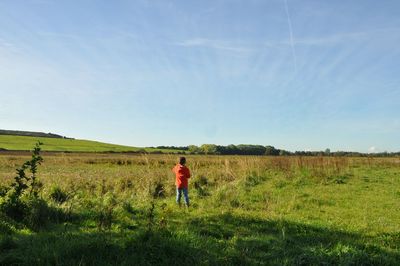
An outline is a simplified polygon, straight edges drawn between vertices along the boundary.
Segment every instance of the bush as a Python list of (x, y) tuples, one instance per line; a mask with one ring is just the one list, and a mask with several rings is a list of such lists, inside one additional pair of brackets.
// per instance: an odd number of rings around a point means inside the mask
[[(36, 175), (38, 166), (40, 165), (43, 160), (40, 154), (40, 142), (38, 142), (33, 150), (31, 160), (27, 161), (20, 167), (16, 169), (17, 173), (14, 179), (15, 181), (7, 188), (2, 189), (0, 201), (0, 216), (4, 215), (18, 223), (22, 223), (30, 229), (37, 230), (47, 225), (51, 218), (60, 219), (60, 212), (48, 206), (46, 201), (38, 196), (42, 189), (42, 184), (38, 179)], [(56, 190), (51, 194), (59, 200), (63, 200), (64, 195), (61, 190)], [(6, 228), (3, 223), (2, 228)], [(28, 170), (30, 174), (27, 174)]]
[[(26, 203), (22, 201), (22, 197), (27, 197), (38, 198), (40, 192), (42, 188), (42, 185), (39, 181), (36, 175), (38, 166), (44, 160), (40, 155), (40, 146), (42, 143), (38, 142), (35, 146), (32, 152), (32, 156), (31, 160), (27, 161), (20, 167), (16, 169), (17, 174), (14, 178), (15, 181), (11, 184), (9, 188), (3, 189), (2, 195), (2, 199), (0, 201), (0, 211), (17, 221), (23, 221), (24, 216), (27, 212), (27, 208)], [(29, 170), (30, 176), (25, 172)]]

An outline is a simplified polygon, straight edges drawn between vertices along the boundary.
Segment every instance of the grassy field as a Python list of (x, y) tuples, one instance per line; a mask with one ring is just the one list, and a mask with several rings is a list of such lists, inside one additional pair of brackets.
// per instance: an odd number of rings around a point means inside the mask
[[(158, 149), (148, 148), (145, 149), (143, 148), (132, 147), (105, 143), (94, 141), (73, 139), (53, 138), (38, 137), (22, 136), (4, 135), (0, 135), (0, 149), (2, 148), (7, 150), (20, 151), (26, 151), (30, 150), (34, 146), (37, 141), (39, 141), (43, 143), (42, 149), (45, 151), (53, 151), (76, 152), (133, 152), (144, 151), (149, 152), (162, 151)], [(171, 150), (163, 149), (162, 152), (168, 152), (175, 153), (177, 150)]]
[[(45, 156), (43, 164), (39, 168), (39, 175), (43, 185), (41, 196), (50, 206), (40, 212), (42, 216), (17, 222), (2, 215), (0, 222), (0, 265), (169, 265), (174, 264), (215, 265), (397, 265), (400, 260), (400, 158), (270, 157), (232, 156), (187, 156), (188, 166), (193, 174), (190, 185), (191, 208), (178, 208), (174, 201), (174, 177), (170, 170), (178, 159), (174, 155), (61, 154)], [(11, 183), (17, 167), (30, 156), (1, 155), (0, 160), (0, 183), (5, 187)]]

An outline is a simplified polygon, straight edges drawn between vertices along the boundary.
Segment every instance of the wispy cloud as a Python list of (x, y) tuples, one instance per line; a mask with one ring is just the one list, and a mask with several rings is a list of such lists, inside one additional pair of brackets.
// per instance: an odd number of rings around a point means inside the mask
[(0, 48), (7, 49), (11, 49), (16, 48), (14, 47), (16, 46), (11, 43), (0, 38)]
[(385, 33), (398, 33), (400, 30), (399, 28), (388, 28), (386, 29), (378, 29), (366, 31), (341, 33), (330, 35), (318, 37), (300, 38), (294, 39), (294, 43), (297, 45), (311, 45), (309, 46), (318, 45), (325, 45), (334, 44), (342, 42), (363, 41), (374, 37), (380, 34)]
[(251, 41), (241, 40), (239, 44), (237, 41), (229, 40), (213, 39), (202, 37), (197, 37), (173, 43), (175, 45), (185, 47), (200, 47), (218, 50), (222, 50), (236, 52), (254, 52), (265, 47), (274, 48), (289, 47), (292, 51), (293, 60), (297, 70), (297, 59), (295, 46), (321, 46), (332, 45), (340, 43), (363, 41), (373, 38), (382, 33), (395, 33), (400, 32), (399, 28), (376, 29), (367, 31), (353, 32), (346, 32), (316, 37), (302, 37), (294, 38), (292, 30), (290, 16), (288, 17), (289, 29), (289, 33), (290, 35), (289, 40), (267, 40), (263, 42), (261, 41)]
[(284, 0), (285, 5), (285, 9), (287, 17), (289, 30), (290, 38), (290, 42), (292, 53), (294, 63), (295, 71), (297, 72), (298, 67), (297, 66), (297, 58), (295, 49), (295, 45), (293, 35), (292, 23), (289, 11), (287, 0)]
[(334, 44), (342, 42), (356, 41), (363, 40), (367, 38), (371, 35), (369, 32), (355, 32), (353, 33), (346, 33), (338, 34), (327, 36), (311, 38), (301, 38), (297, 39), (294, 41), (296, 45), (308, 45), (312, 46), (325, 45)]
[(11, 54), (16, 54), (20, 52), (20, 50), (18, 46), (13, 43), (0, 38), (0, 57), (2, 57), (2, 60), (0, 60), (0, 68), (1, 66), (5, 60), (5, 58), (9, 56)]
[(38, 31), (37, 34), (43, 37), (51, 38), (55, 38), (60, 39), (58, 38), (69, 39), (77, 39), (82, 38), (79, 35), (73, 34), (62, 33), (49, 31)]
[(0, 45), (3, 46), (12, 46), (12, 44), (2, 39), (0, 39)]
[(223, 50), (235, 52), (249, 52), (253, 50), (251, 48), (236, 45), (229, 41), (211, 39), (203, 38), (194, 38), (192, 39), (188, 39), (181, 42), (175, 43), (176, 45), (186, 47), (201, 47), (219, 50)]

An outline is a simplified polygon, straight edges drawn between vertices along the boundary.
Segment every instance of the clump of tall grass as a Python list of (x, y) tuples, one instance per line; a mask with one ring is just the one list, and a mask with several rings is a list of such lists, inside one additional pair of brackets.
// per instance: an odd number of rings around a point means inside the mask
[(63, 190), (58, 186), (56, 185), (50, 189), (49, 195), (50, 199), (59, 204), (61, 204), (67, 201), (69, 197), (69, 195)]
[(98, 229), (103, 230), (109, 230), (111, 227), (115, 217), (114, 214), (114, 209), (117, 205), (117, 202), (114, 194), (109, 192), (104, 194), (102, 198), (100, 198), (96, 201), (94, 219), (97, 225)]
[(13, 220), (1, 213), (0, 214), (0, 235), (7, 235), (11, 234), (16, 231), (16, 224)]
[(153, 198), (165, 198), (166, 191), (165, 190), (164, 184), (159, 180), (153, 184), (152, 193)]
[(124, 178), (120, 178), (118, 182), (118, 186), (119, 192), (122, 192), (132, 190), (134, 187), (134, 181), (129, 177), (122, 177)]
[(58, 220), (57, 218), (59, 217), (57, 210), (50, 207), (44, 199), (40, 198), (33, 198), (31, 197), (25, 200), (25, 207), (23, 221), (26, 226), (36, 231), (47, 226), (51, 221)]
[(268, 178), (264, 175), (261, 175), (255, 172), (250, 173), (252, 174), (246, 176), (244, 179), (244, 187), (247, 188), (247, 189), (258, 185), (265, 181)]
[(193, 178), (192, 183), (193, 181), (193, 186), (196, 192), (198, 197), (202, 198), (210, 195), (210, 193), (208, 187), (209, 182), (208, 181), (207, 177), (203, 176), (205, 175), (200, 175), (200, 176)]
[(311, 157), (297, 156), (295, 157), (281, 157), (271, 158), (267, 166), (268, 168), (282, 173), (287, 179), (291, 179), (295, 177), (301, 176), (303, 178), (309, 178), (313, 179), (317, 181), (324, 182), (335, 179), (341, 176), (348, 176), (350, 173), (350, 165), (349, 158), (343, 157), (327, 157), (321, 156)]
[(2, 185), (0, 185), (0, 197), (2, 197), (6, 196), (7, 193), (9, 189), (9, 187)]

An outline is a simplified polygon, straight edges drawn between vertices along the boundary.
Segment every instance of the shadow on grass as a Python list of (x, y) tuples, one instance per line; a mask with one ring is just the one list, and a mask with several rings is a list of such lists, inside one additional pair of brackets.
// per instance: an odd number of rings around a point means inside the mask
[[(201, 238), (213, 238), (218, 242), (224, 241), (224, 254), (230, 262), (244, 264), (265, 264), (280, 265), (284, 264), (295, 265), (397, 265), (400, 260), (400, 233), (381, 235), (373, 238), (369, 238), (358, 234), (291, 222), (240, 217), (227, 214), (207, 218), (199, 218), (191, 220), (189, 227), (191, 231)], [(221, 254), (220, 250), (215, 250), (214, 255), (218, 258)]]
[(173, 265), (177, 263), (184, 265), (197, 264), (196, 259), (203, 256), (202, 251), (193, 247), (186, 241), (173, 236), (169, 232), (163, 231), (149, 233), (137, 233), (125, 234), (98, 232), (100, 233), (73, 233), (59, 234), (43, 233), (35, 235), (20, 235), (4, 239), (0, 245), (0, 265)]
[(400, 239), (398, 234), (388, 235), (369, 239), (360, 235), (307, 225), (280, 221), (273, 221), (235, 216), (228, 214), (190, 219), (178, 230), (156, 230), (150, 233), (126, 231), (125, 233), (93, 233), (75, 232), (39, 233), (35, 235), (14, 235), (3, 239), (0, 245), (0, 264), (5, 265), (178, 265), (256, 265), (260, 264), (271, 265), (396, 265), (400, 258), (398, 251)]

